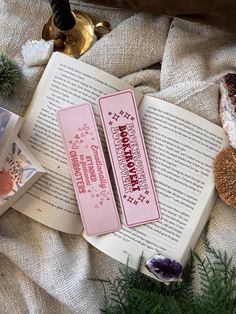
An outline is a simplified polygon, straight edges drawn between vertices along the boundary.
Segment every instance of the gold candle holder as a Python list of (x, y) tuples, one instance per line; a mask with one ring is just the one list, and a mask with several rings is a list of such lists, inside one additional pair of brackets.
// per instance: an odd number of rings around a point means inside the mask
[(46, 40), (54, 40), (54, 51), (59, 51), (73, 57), (78, 58), (84, 53), (101, 37), (106, 33), (110, 31), (110, 24), (106, 21), (102, 21), (94, 25), (92, 19), (88, 15), (77, 10), (73, 10), (72, 13), (75, 19), (75, 24), (71, 29), (67, 30), (60, 30), (55, 24), (53, 15), (49, 18), (48, 22), (44, 26), (42, 32), (42, 38)]

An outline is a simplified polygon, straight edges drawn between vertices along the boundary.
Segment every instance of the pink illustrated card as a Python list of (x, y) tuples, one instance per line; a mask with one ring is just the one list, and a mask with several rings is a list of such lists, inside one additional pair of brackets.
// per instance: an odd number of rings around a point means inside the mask
[(125, 219), (126, 225), (130, 227), (155, 221), (160, 219), (160, 211), (146, 150), (143, 136), (133, 92), (129, 90), (104, 96), (99, 98), (99, 109), (107, 143), (118, 192)]
[(116, 231), (120, 229), (120, 222), (118, 213), (112, 190), (103, 152), (92, 108), (89, 103), (84, 103), (79, 105), (59, 110), (57, 116), (60, 128), (65, 149), (70, 167), (74, 188), (81, 215), (82, 220), (85, 230), (88, 235), (94, 235), (103, 234)]

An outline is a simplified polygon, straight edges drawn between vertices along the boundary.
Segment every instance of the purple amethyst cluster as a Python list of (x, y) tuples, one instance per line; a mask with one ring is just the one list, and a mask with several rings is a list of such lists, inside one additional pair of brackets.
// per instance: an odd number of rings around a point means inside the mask
[(181, 280), (181, 277), (183, 269), (181, 264), (175, 261), (161, 255), (155, 255), (147, 261), (145, 265), (147, 269), (155, 275), (158, 279), (159, 280), (166, 283), (172, 282), (176, 282)]

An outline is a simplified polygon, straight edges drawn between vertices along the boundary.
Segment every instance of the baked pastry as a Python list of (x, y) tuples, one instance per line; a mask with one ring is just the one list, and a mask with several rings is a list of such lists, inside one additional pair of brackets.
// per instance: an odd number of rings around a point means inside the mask
[(222, 83), (221, 81), (220, 85), (220, 89), (221, 95), (219, 106), (219, 113), (222, 126), (229, 138), (230, 145), (235, 148), (236, 148), (236, 74), (229, 73), (223, 77)]

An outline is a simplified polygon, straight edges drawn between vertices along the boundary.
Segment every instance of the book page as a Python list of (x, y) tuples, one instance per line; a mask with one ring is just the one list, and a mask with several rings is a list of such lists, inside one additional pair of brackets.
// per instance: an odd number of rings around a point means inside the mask
[[(157, 253), (176, 260), (185, 265), (191, 249), (193, 249), (212, 209), (213, 203), (216, 196), (212, 171), (212, 165), (213, 159), (226, 143), (226, 138), (223, 129), (208, 121), (181, 108), (166, 102), (145, 95), (139, 109), (145, 141), (155, 184), (158, 195), (162, 219), (158, 222), (152, 223), (133, 228), (124, 227), (118, 232), (98, 237), (88, 237), (84, 235), (88, 241), (102, 251), (125, 264), (129, 255), (129, 262), (131, 267), (135, 268), (142, 251), (146, 260)], [(146, 269), (142, 271), (151, 276)]]
[[(94, 67), (62, 54), (58, 53), (54, 53), (48, 64), (37, 88), (25, 118), (25, 122), (20, 133), (20, 137), (39, 161), (46, 171), (46, 174), (21, 198), (21, 202), (17, 202), (13, 207), (34, 219), (44, 224), (61, 231), (69, 233), (79, 234), (82, 230), (82, 225), (74, 192), (72, 182), (56, 117), (56, 111), (61, 108), (68, 106), (76, 105), (82, 102), (88, 102), (92, 103), (99, 130), (101, 131), (101, 127), (98, 115), (98, 110), (96, 102), (97, 98), (104, 94), (123, 89), (131, 89), (130, 85)], [(142, 98), (141, 94), (136, 92), (136, 96), (139, 102)], [(85, 118), (81, 117), (82, 122)]]

